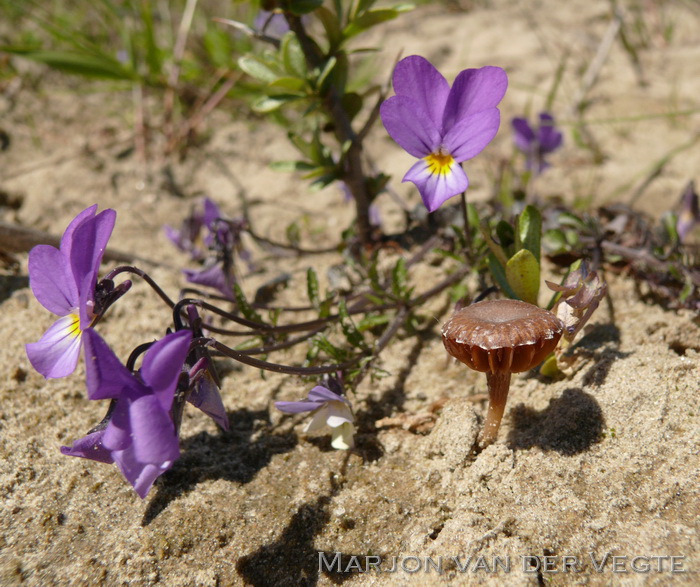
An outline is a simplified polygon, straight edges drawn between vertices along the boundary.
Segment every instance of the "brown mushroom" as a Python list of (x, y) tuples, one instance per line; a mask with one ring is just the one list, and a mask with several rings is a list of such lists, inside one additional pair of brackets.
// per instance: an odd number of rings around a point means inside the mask
[(554, 350), (562, 334), (564, 325), (553, 313), (528, 303), (514, 300), (491, 300), (476, 303), (457, 311), (445, 324), (442, 331), (443, 344), (449, 353), (472, 369), (486, 373), (489, 393), (489, 406), (480, 443), (483, 448), (492, 443), (496, 438), (507, 400), (512, 373), (523, 372), (535, 367), (544, 360), (546, 356)]

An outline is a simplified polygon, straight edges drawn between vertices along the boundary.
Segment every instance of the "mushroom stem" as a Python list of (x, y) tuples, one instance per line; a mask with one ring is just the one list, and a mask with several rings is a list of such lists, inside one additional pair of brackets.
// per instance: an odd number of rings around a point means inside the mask
[(501, 371), (496, 373), (486, 372), (489, 394), (489, 405), (480, 444), (483, 449), (492, 443), (496, 440), (501, 421), (503, 416), (508, 396), (511, 378), (511, 373)]

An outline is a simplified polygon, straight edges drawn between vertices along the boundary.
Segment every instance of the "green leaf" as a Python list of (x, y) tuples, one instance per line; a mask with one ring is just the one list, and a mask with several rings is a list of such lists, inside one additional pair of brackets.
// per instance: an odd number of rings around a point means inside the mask
[(557, 219), (559, 224), (564, 226), (568, 226), (585, 230), (587, 229), (585, 222), (574, 214), (567, 212), (563, 212), (559, 214)]
[(501, 220), (496, 226), (496, 234), (499, 240), (501, 248), (507, 251), (514, 244), (516, 240), (515, 236), (515, 232), (513, 228), (508, 222)]
[(333, 70), (337, 63), (337, 57), (330, 57), (326, 62), (318, 76), (316, 84), (317, 84), (317, 88), (322, 89), (326, 84)]
[(376, 0), (358, 0), (356, 8), (352, 18), (362, 14), (371, 8), (376, 2)]
[(527, 249), (521, 249), (507, 262), (505, 270), (506, 279), (509, 285), (518, 298), (526, 302), (536, 305), (538, 296), (540, 281), (540, 266), (534, 255)]
[(320, 300), (319, 291), (319, 283), (317, 274), (313, 268), (309, 267), (307, 270), (307, 294), (310, 302), (314, 308), (319, 309), (321, 304)]
[(343, 362), (347, 359), (348, 353), (344, 350), (333, 345), (326, 337), (320, 334), (313, 338), (312, 345), (320, 351), (325, 353), (336, 361), (339, 362)]
[(689, 298), (695, 289), (693, 282), (689, 279), (687, 279), (679, 295), (679, 299), (681, 303), (685, 303)]
[(294, 246), (298, 246), (301, 236), (301, 231), (297, 222), (292, 222), (287, 226), (285, 231), (286, 237), (289, 243)]
[(506, 277), (505, 270), (494, 253), (490, 252), (488, 256), (488, 263), (489, 269), (497, 285), (500, 287), (504, 294), (513, 299), (517, 299), (518, 297), (511, 288)]
[(90, 53), (78, 53), (66, 51), (44, 51), (40, 50), (34, 51), (25, 51), (19, 48), (7, 47), (0, 47), (0, 51), (11, 53), (42, 63), (52, 68), (72, 74), (95, 78), (122, 80), (134, 81), (138, 78), (135, 73), (125, 68), (118, 60), (102, 55)]
[(148, 65), (149, 73), (154, 77), (159, 77), (162, 72), (162, 65), (161, 52), (157, 45), (152, 8), (150, 2), (142, 2), (140, 5), (140, 19), (144, 29), (145, 35), (146, 61)]
[(364, 332), (378, 326), (386, 324), (390, 321), (390, 317), (385, 314), (379, 314), (375, 315), (368, 315), (362, 318), (358, 324), (358, 328), (360, 332)]
[(313, 160), (313, 147), (312, 143), (304, 140), (300, 135), (289, 132), (288, 135), (288, 140), (307, 158)]
[(329, 53), (334, 53), (341, 44), (343, 40), (343, 35), (338, 16), (326, 8), (322, 6), (315, 12), (325, 30), (326, 36), (330, 46)]
[(246, 55), (238, 59), (238, 64), (241, 70), (252, 77), (267, 83), (271, 83), (278, 79), (280, 76), (275, 70), (271, 68), (269, 64), (265, 63), (256, 57), (250, 55)]
[(348, 312), (345, 300), (341, 299), (338, 305), (338, 313), (339, 315), (341, 328), (346, 339), (351, 346), (355, 348), (360, 348), (365, 351), (370, 351), (369, 347), (365, 341), (363, 336), (354, 323)]
[(392, 271), (392, 292), (396, 297), (401, 298), (405, 297), (407, 288), (408, 273), (407, 271), (405, 259), (400, 256)]
[(521, 247), (528, 250), (535, 258), (538, 263), (540, 262), (541, 244), (542, 216), (538, 209), (531, 205), (527, 205), (518, 219), (518, 230)]
[(478, 231), (480, 221), (477, 210), (473, 203), (467, 203), (467, 216), (468, 222), (473, 232), (474, 231)]
[(562, 373), (558, 366), (556, 357), (554, 354), (550, 354), (544, 361), (541, 366), (539, 371), (541, 375), (546, 377), (555, 378), (559, 377)]
[(542, 237), (542, 244), (547, 252), (550, 254), (559, 254), (568, 251), (570, 248), (567, 241), (566, 236), (562, 230), (558, 229), (551, 229), (546, 231)]
[(300, 95), (286, 94), (279, 94), (281, 95), (267, 96), (263, 96), (254, 101), (252, 105), (253, 110), (263, 113), (274, 111), (286, 104), (300, 99)]
[(305, 97), (307, 85), (306, 81), (297, 77), (292, 77), (287, 76), (283, 77), (279, 77), (268, 85), (268, 88), (274, 90), (280, 89), (290, 93), (294, 93), (300, 97)]
[(413, 5), (409, 4), (403, 4), (387, 9), (379, 9), (371, 11), (367, 11), (361, 14), (346, 26), (343, 32), (343, 36), (347, 39), (352, 37), (370, 28), (398, 17), (401, 13), (409, 11), (413, 9)]
[(303, 161), (276, 161), (271, 163), (270, 164), (270, 168), (275, 171), (286, 172), (304, 172), (316, 169), (316, 165)]
[(211, 27), (205, 31), (202, 41), (207, 54), (207, 58), (216, 66), (221, 68), (225, 67), (230, 68), (232, 64), (232, 55), (234, 51), (231, 41), (231, 37), (225, 32), (220, 29)]
[(261, 316), (250, 306), (242, 289), (238, 283), (234, 282), (233, 287), (233, 292), (237, 307), (243, 316), (249, 320), (262, 324), (265, 323)]
[(289, 0), (284, 8), (296, 16), (300, 16), (312, 12), (322, 6), (324, 0)]
[(331, 313), (333, 306), (333, 296), (332, 294), (321, 302), (319, 310), (319, 318), (324, 319), (329, 317)]
[(300, 78), (305, 78), (307, 74), (307, 66), (305, 57), (301, 46), (295, 33), (291, 31), (284, 35), (282, 39), (280, 49), (282, 56), (282, 60), (286, 71), (291, 74)]
[(485, 218), (479, 225), (479, 229), (485, 241), (494, 257), (494, 261), (498, 263), (501, 267), (501, 271), (503, 272), (508, 259), (503, 248), (496, 243), (492, 238), (488, 222)]
[(341, 102), (345, 111), (348, 116), (351, 122), (355, 117), (361, 110), (363, 105), (363, 97), (356, 93), (345, 93), (342, 97)]

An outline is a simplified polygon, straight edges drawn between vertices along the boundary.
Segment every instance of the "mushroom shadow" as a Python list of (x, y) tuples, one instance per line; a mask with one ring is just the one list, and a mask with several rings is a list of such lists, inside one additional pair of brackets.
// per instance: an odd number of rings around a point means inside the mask
[(172, 468), (158, 479), (154, 487), (155, 493), (147, 508), (142, 521), (143, 527), (151, 523), (174, 499), (193, 490), (201, 482), (220, 479), (243, 484), (250, 482), (260, 470), (266, 466), (274, 455), (290, 451), (297, 445), (297, 438), (293, 433), (279, 434), (265, 433), (253, 439), (254, 433), (271, 427), (268, 410), (253, 411), (242, 409), (228, 413), (230, 427), (228, 431), (219, 430), (217, 434), (202, 432), (181, 441), (181, 456)]
[(511, 449), (516, 450), (528, 449), (536, 446), (548, 451), (554, 451), (566, 456), (571, 456), (585, 451), (601, 440), (605, 426), (605, 421), (600, 406), (593, 396), (578, 388), (565, 389), (561, 397), (552, 399), (547, 407), (541, 411), (534, 410), (522, 404), (517, 405), (511, 413), (512, 428), (508, 436), (508, 443)]

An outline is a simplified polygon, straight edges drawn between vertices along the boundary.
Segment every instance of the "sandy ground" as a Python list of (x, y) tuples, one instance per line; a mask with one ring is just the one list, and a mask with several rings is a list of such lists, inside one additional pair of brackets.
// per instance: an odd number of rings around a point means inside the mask
[[(468, 399), (486, 390), (484, 378), (446, 360), (437, 322), (446, 319), (446, 299), (435, 302), (436, 326), (420, 337), (398, 339), (383, 356), (388, 378), (362, 384), (354, 401), (360, 428), (357, 450), (348, 454), (331, 450), (328, 436), (303, 436), (303, 419), (284, 416), (272, 407), (272, 400), (304, 397), (310, 383), (230, 364), (222, 392), (232, 429), (224, 434), (200, 412), (187, 410), (181, 437), (182, 457), (142, 502), (115, 467), (62, 456), (59, 450), (102, 418), (104, 406), (85, 401), (82, 366), (70, 379), (46, 381), (31, 369), (22, 345), (38, 339), (53, 319), (33, 298), (26, 284), (26, 255), (20, 255), (20, 276), (1, 274), (0, 355), (0, 584), (15, 584), (319, 585), (545, 584), (700, 584), (700, 317), (688, 311), (670, 312), (641, 301), (632, 281), (610, 276), (610, 303), (604, 303), (575, 350), (579, 357), (573, 377), (551, 383), (526, 374), (515, 377), (499, 441), (477, 456), (468, 455), (487, 405)], [(163, 237), (162, 224), (177, 224), (190, 207), (157, 173), (148, 182), (135, 158), (118, 156), (129, 145), (130, 97), (98, 91), (80, 96), (49, 77), (37, 90), (23, 88), (13, 101), (2, 98), (2, 127), (12, 138), (10, 149), (0, 154), (0, 190), (20, 207), (2, 206), (2, 219), (60, 234), (75, 213), (95, 202), (118, 211), (113, 247), (157, 261), (143, 266), (174, 296), (183, 281), (173, 267), (186, 261)], [(645, 3), (646, 42), (636, 69), (619, 42), (614, 44), (589, 93), (591, 129), (601, 155), (576, 145), (567, 130), (567, 143), (537, 187), (539, 194), (587, 203), (631, 202), (658, 218), (675, 203), (684, 185), (698, 173), (698, 147), (684, 148), (698, 131), (699, 115), (661, 116), (697, 107), (700, 90), (700, 48), (695, 41), (699, 15), (684, 4)], [(399, 51), (426, 55), (451, 79), (461, 68), (493, 64), (507, 68), (511, 86), (502, 106), (504, 119), (542, 108), (558, 66), (568, 57), (553, 111), (564, 121), (609, 24), (607, 1), (496, 2), (469, 12), (424, 7), (387, 27), (381, 63), (385, 75)], [(190, 198), (205, 194), (217, 200), (231, 217), (238, 213), (245, 195), (258, 232), (277, 238), (293, 215), (305, 224), (308, 243), (327, 244), (351, 221), (352, 211), (335, 188), (309, 196), (302, 181), (266, 170), (268, 162), (293, 156), (280, 129), (215, 114), (210, 141), (171, 171), (180, 191)], [(120, 357), (142, 341), (161, 336), (169, 311), (139, 282), (99, 328)], [(243, 281), (248, 292), (285, 271), (293, 276), (285, 301), (304, 291), (304, 270), (312, 261), (321, 273), (340, 260), (332, 255), (308, 260), (264, 258), (258, 250), (261, 271)], [(512, 153), (507, 122), (484, 158), (469, 165), (473, 200), (486, 200), (498, 160)], [(379, 165), (400, 178), (411, 160), (378, 131), (372, 145)], [(384, 418), (408, 419), (428, 412), (437, 401), (445, 402), (433, 426), (417, 431), (375, 423)], [(397, 224), (401, 211), (390, 197), (380, 199), (385, 222)], [(660, 158), (675, 153), (645, 190), (638, 190)], [(410, 185), (393, 185), (413, 205), (419, 200)], [(415, 271), (416, 284), (430, 282), (429, 269)], [(670, 40), (660, 34), (667, 23), (674, 27)], [(633, 29), (635, 14), (628, 10), (626, 23)]]

